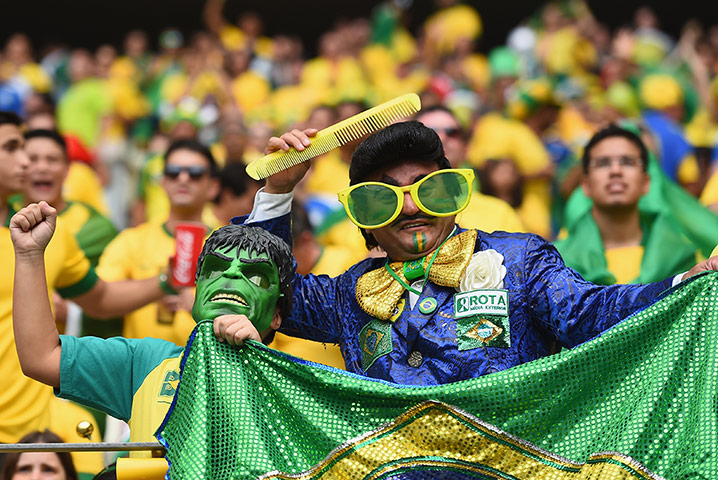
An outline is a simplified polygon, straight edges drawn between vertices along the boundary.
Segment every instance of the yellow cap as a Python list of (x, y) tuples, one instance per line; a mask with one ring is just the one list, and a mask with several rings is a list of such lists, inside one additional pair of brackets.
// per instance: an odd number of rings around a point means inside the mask
[(645, 77), (642, 81), (639, 88), (640, 98), (645, 107), (658, 110), (678, 105), (683, 102), (683, 91), (678, 81), (670, 75), (664, 74), (653, 74)]

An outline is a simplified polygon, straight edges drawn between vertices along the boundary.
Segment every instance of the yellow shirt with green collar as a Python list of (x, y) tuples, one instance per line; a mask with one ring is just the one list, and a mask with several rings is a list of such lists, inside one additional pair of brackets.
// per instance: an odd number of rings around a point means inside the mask
[(80, 202), (67, 202), (66, 207), (61, 211), (58, 214), (72, 234), (74, 235), (80, 247), (93, 265), (96, 266), (100, 256), (106, 246), (117, 234), (117, 230), (109, 219), (108, 219), (91, 206)]
[[(138, 226), (124, 230), (108, 244), (100, 259), (97, 269), (98, 274), (106, 281), (136, 280), (154, 277), (165, 271), (169, 259), (175, 252), (174, 236), (166, 229), (165, 224), (147, 222)], [(124, 316), (123, 336), (129, 338), (137, 338), (152, 337), (166, 340), (179, 345), (184, 345), (195, 324), (189, 311), (179, 310), (173, 314), (158, 302), (154, 302)]]
[(68, 175), (63, 184), (63, 198), (68, 201), (82, 202), (90, 206), (103, 215), (109, 215), (109, 208), (104, 195), (104, 190), (97, 174), (90, 166), (82, 162), (74, 161), (70, 163)]
[[(46, 428), (50, 423), (50, 413), (49, 404), (52, 397), (52, 388), (27, 377), (22, 373), (15, 345), (12, 323), (12, 311), (14, 264), (14, 251), (8, 226), (10, 216), (15, 213), (11, 211), (7, 221), (0, 229), (0, 248), (3, 253), (4, 262), (0, 275), (0, 369), (2, 373), (0, 381), (0, 443), (16, 442), (21, 436), (33, 430)], [(63, 297), (70, 298), (87, 292), (92, 289), (97, 281), (97, 276), (72, 235), (59, 218), (55, 233), (45, 252), (45, 265), (48, 288), (57, 290)], [(50, 290), (36, 294), (50, 296)]]
[[(117, 230), (110, 220), (101, 214), (94, 208), (84, 203), (68, 201), (65, 208), (57, 213), (74, 237), (92, 265), (96, 267), (100, 257), (105, 248), (117, 234)], [(83, 313), (82, 326), (82, 335), (92, 335), (106, 338), (112, 336), (120, 335), (122, 330), (122, 318), (95, 319)]]

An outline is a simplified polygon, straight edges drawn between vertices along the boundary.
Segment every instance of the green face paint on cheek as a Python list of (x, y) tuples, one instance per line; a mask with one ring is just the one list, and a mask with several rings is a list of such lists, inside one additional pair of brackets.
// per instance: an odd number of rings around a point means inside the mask
[(424, 233), (414, 233), (413, 236), (413, 244), (415, 253), (420, 253), (424, 251), (426, 244), (426, 237)]
[(260, 333), (270, 327), (274, 315), (276, 304), (280, 294), (277, 267), (264, 255), (250, 254), (243, 249), (238, 255), (235, 248), (227, 247), (205, 257), (198, 280), (192, 314), (195, 321), (215, 318), (221, 315), (232, 314), (246, 315)]

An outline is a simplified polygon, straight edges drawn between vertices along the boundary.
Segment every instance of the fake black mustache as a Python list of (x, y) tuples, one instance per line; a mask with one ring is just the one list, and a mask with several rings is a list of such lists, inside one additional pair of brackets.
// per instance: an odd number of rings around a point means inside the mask
[(418, 213), (412, 216), (401, 215), (390, 225), (395, 226), (402, 222), (407, 221), (422, 220), (433, 221), (436, 217), (431, 216), (424, 213)]

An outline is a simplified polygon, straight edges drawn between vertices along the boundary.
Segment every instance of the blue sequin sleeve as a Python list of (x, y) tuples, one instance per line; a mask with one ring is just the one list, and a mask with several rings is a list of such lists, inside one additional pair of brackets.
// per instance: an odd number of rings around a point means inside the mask
[(340, 277), (332, 278), (326, 275), (314, 275), (310, 274), (305, 276), (297, 275), (294, 284), (294, 299), (289, 316), (284, 322), (280, 331), (289, 335), (321, 342), (334, 343), (342, 343), (341, 320), (347, 307), (342, 291), (350, 291), (348, 285), (343, 285), (344, 279)]
[[(288, 318), (283, 319), (282, 325), (279, 330), (283, 333), (293, 336), (322, 342), (335, 343), (340, 343), (342, 313), (347, 307), (346, 295), (342, 296), (340, 292), (354, 292), (351, 275), (345, 275), (335, 278), (331, 278), (325, 275), (309, 275), (303, 276), (296, 273), (293, 285), (293, 301)], [(251, 223), (251, 225), (258, 226), (276, 235), (292, 246), (290, 213), (276, 218)], [(247, 216), (233, 218), (231, 223), (240, 224), (245, 223)]]
[(525, 260), (526, 281), (525, 286), (531, 314), (534, 320), (553, 333), (563, 346), (574, 347), (589, 340), (639, 310), (653, 303), (663, 291), (670, 287), (671, 279), (644, 285), (623, 285), (599, 286), (586, 281), (575, 271), (565, 266), (559, 252), (539, 236), (528, 236)]

